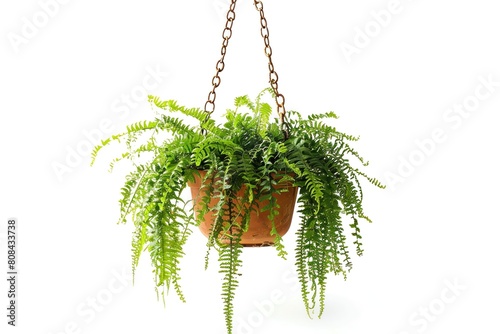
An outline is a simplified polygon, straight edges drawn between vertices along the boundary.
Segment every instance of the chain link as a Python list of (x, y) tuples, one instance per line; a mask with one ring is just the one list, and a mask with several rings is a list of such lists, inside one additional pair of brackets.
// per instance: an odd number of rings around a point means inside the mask
[(260, 13), (261, 35), (264, 41), (265, 46), (264, 51), (268, 59), (269, 78), (269, 82), (274, 92), (275, 96), (275, 100), (277, 105), (277, 109), (279, 117), (279, 121), (286, 138), (290, 137), (289, 136), (289, 126), (286, 120), (285, 98), (283, 94), (279, 93), (278, 86), (278, 81), (279, 77), (275, 69), (272, 59), (272, 49), (270, 45), (268, 24), (264, 12), (263, 4), (261, 0), (254, 0), (255, 9)]
[(232, 0), (228, 11), (226, 15), (226, 24), (222, 33), (223, 41), (221, 49), (221, 58), (217, 61), (216, 66), (216, 73), (212, 80), (212, 89), (208, 95), (208, 97), (204, 107), (204, 110), (207, 114), (206, 120), (208, 120), (215, 109), (216, 89), (221, 83), (220, 72), (224, 71), (225, 65), (225, 58), (229, 41), (232, 35), (232, 29), (236, 16), (235, 12), (236, 0)]
[[(261, 35), (264, 41), (265, 46), (264, 51), (268, 59), (269, 78), (269, 82), (274, 93), (277, 106), (277, 110), (280, 124), (284, 133), (286, 139), (289, 137), (289, 126), (286, 120), (285, 97), (278, 91), (278, 80), (279, 78), (272, 61), (272, 50), (269, 39), (269, 31), (267, 21), (265, 17), (263, 5), (262, 1), (258, 0), (254, 0), (254, 6), (260, 14)], [(216, 73), (212, 80), (212, 89), (208, 95), (208, 97), (204, 107), (204, 110), (207, 115), (205, 120), (208, 121), (208, 120), (215, 109), (216, 89), (221, 83), (220, 73), (224, 70), (225, 66), (224, 62), (229, 41), (232, 36), (232, 29), (236, 16), (235, 12), (236, 0), (232, 0), (226, 16), (226, 24), (222, 34), (223, 40), (221, 51), (221, 57), (216, 64)], [(202, 128), (202, 133), (205, 134), (206, 130)]]

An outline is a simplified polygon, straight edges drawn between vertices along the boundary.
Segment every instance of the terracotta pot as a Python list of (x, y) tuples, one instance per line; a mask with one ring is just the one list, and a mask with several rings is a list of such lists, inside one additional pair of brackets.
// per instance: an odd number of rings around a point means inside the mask
[[(266, 211), (258, 213), (254, 210), (251, 214), (248, 230), (242, 235), (241, 244), (248, 247), (255, 246), (268, 246), (274, 244), (274, 238), (271, 234), (271, 223), (267, 216), (270, 212)], [(280, 206), (279, 213), (275, 218), (275, 225), (278, 233), (281, 237), (289, 230), (291, 223), (298, 190), (298, 188), (294, 187), (290, 185), (280, 185), (279, 188), (288, 188), (288, 191), (278, 194), (273, 194)], [(201, 207), (201, 199), (205, 194), (205, 189), (206, 185), (202, 185), (202, 181), (206, 174), (206, 171), (200, 171), (200, 176), (195, 175), (195, 182), (189, 182), (188, 184), (191, 189), (195, 212), (196, 216)], [(208, 212), (204, 217), (199, 227), (202, 232), (207, 238), (214, 220), (213, 212)], [(245, 190), (245, 186), (237, 193), (237, 197), (243, 197)], [(218, 201), (213, 198), (209, 204), (209, 208), (215, 206)], [(264, 201), (258, 205), (261, 208), (265, 207), (269, 201)]]

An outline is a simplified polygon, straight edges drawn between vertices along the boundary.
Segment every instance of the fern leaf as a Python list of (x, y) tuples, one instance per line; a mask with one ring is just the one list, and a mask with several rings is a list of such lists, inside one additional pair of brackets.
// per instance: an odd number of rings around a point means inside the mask
[(236, 97), (234, 101), (234, 104), (236, 108), (238, 108), (244, 106), (248, 107), (252, 112), (255, 112), (256, 108), (255, 105), (250, 98), (246, 95), (244, 96)]

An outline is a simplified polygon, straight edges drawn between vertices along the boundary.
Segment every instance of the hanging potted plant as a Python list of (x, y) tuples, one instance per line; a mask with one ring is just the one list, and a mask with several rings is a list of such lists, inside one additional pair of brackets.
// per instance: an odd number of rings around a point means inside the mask
[[(215, 108), (215, 91), (220, 83), (220, 73), (224, 68), (224, 58), (235, 16), (234, 12), (236, 0), (232, 0), (223, 34), (222, 57), (217, 63), (212, 90), (203, 109), (180, 106), (176, 101), (149, 95), (149, 101), (158, 112), (155, 118), (129, 125), (124, 133), (114, 135), (95, 147), (92, 156), (92, 164), (100, 150), (114, 142), (124, 142), (126, 150), (111, 162), (111, 166), (125, 158), (134, 161), (134, 168), (128, 175), (121, 190), (119, 222), (131, 221), (135, 227), (132, 240), (132, 268), (134, 273), (144, 249), (149, 251), (154, 271), (156, 289), (173, 288), (181, 300), (185, 300), (180, 283), (181, 276), (180, 265), (188, 238), (197, 227), (207, 236), (207, 252), (204, 264), (208, 265), (212, 249), (216, 252), (223, 280), (222, 287), (223, 309), (228, 333), (232, 333), (233, 302), (242, 264), (240, 256), (246, 246), (267, 245), (275, 247), (278, 256), (286, 258), (287, 254), (282, 238), (289, 228), (296, 203), (298, 216), (295, 255), (295, 262), (305, 308), (309, 316), (315, 308), (322, 314), (325, 304), (326, 277), (331, 273), (345, 276), (352, 266), (347, 234), (352, 234), (356, 255), (363, 255), (359, 223), (361, 219), (369, 221), (362, 208), (361, 178), (378, 187), (383, 188), (379, 181), (368, 176), (355, 166), (356, 161), (362, 166), (368, 165), (350, 144), (358, 138), (339, 131), (330, 123), (338, 117), (332, 111), (303, 117), (297, 111), (285, 111), (285, 100), (278, 90), (278, 78), (272, 62), (269, 33), (261, 1), (254, 1), (261, 18), (261, 30), (269, 63), (270, 88), (264, 90), (253, 100), (246, 96), (236, 97), (234, 108), (226, 111), (223, 121), (218, 123), (211, 116)], [(190, 187), (192, 198), (186, 198), (183, 193)], [(186, 121), (186, 117), (195, 121), (193, 125)], [(272, 97), (273, 103), (266, 102), (266, 97)], [(271, 104), (276, 104), (276, 118)]]

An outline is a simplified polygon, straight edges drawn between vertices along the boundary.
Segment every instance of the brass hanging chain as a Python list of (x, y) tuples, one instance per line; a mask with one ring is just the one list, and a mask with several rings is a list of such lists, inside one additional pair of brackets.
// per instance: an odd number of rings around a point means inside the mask
[(224, 62), (229, 41), (232, 35), (232, 29), (234, 21), (236, 17), (235, 10), (236, 0), (231, 0), (231, 4), (226, 16), (227, 19), (225, 27), (222, 34), (223, 40), (221, 51), (221, 58), (217, 61), (216, 66), (216, 73), (212, 80), (212, 89), (208, 95), (207, 103), (205, 103), (204, 110), (207, 114), (206, 121), (215, 110), (216, 88), (221, 84), (220, 72), (225, 68), (225, 62)]
[[(279, 122), (286, 139), (289, 137), (289, 126), (286, 120), (285, 97), (278, 91), (278, 80), (279, 78), (272, 61), (272, 49), (270, 45), (268, 24), (264, 12), (262, 0), (254, 0), (254, 6), (260, 14), (261, 35), (264, 41), (265, 46), (264, 51), (268, 59), (269, 78), (269, 82), (274, 93), (277, 106), (277, 110), (279, 118)], [(220, 73), (225, 69), (225, 58), (229, 41), (232, 35), (232, 29), (236, 16), (235, 12), (236, 0), (231, 0), (230, 6), (226, 16), (227, 21), (222, 34), (223, 40), (221, 51), (221, 57), (216, 64), (216, 73), (212, 80), (212, 89), (208, 95), (204, 108), (206, 114), (206, 122), (215, 110), (216, 89), (221, 83)], [(206, 130), (202, 128), (202, 134), (206, 134)]]
[(279, 77), (275, 69), (272, 59), (272, 49), (270, 45), (268, 24), (264, 12), (263, 4), (261, 0), (254, 0), (255, 7), (260, 14), (261, 34), (263, 38), (265, 46), (264, 51), (268, 59), (269, 77), (269, 82), (274, 92), (275, 96), (275, 100), (277, 105), (277, 109), (279, 117), (279, 121), (286, 138), (290, 137), (289, 136), (289, 126), (286, 120), (285, 98), (283, 94), (279, 93), (278, 86), (278, 81)]

